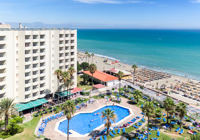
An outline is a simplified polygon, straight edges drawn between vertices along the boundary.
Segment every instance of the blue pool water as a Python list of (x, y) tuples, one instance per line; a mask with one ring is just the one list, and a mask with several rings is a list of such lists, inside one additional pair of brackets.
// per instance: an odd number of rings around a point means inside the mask
[[(129, 115), (129, 110), (125, 108), (118, 106), (108, 106), (101, 108), (98, 110), (91, 113), (82, 113), (75, 116), (70, 120), (69, 130), (73, 130), (79, 133), (80, 134), (84, 135), (90, 132), (94, 129), (105, 123), (101, 118), (101, 113), (103, 111), (106, 109), (110, 108), (111, 110), (115, 110), (115, 114), (117, 115), (117, 118), (115, 122), (116, 123), (123, 119)], [(61, 122), (58, 127), (58, 130), (67, 134), (67, 125), (68, 121), (66, 120), (62, 122)], [(93, 115), (96, 113), (100, 113), (99, 115)], [(93, 120), (95, 121), (90, 121)]]

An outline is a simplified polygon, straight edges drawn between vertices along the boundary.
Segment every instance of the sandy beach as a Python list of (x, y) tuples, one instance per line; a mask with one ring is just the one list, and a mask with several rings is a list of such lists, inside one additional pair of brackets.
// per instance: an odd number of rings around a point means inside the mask
[[(87, 61), (89, 64), (93, 63), (97, 65), (97, 69), (101, 71), (103, 71), (105, 69), (109, 69), (114, 68), (129, 71), (133, 71), (132, 66), (127, 64), (122, 63), (110, 64), (105, 63), (104, 60), (108, 59), (108, 63), (112, 63), (110, 62), (114, 61), (104, 57), (95, 56), (88, 58), (88, 57), (86, 58), (84, 53), (80, 52), (78, 52), (77, 57), (78, 57), (77, 60), (80, 64)], [(183, 82), (185, 83), (189, 81), (192, 81), (196, 83), (200, 81), (198, 81), (194, 80), (183, 77), (178, 76), (174, 75), (171, 75), (171, 78), (162, 79), (144, 83), (143, 84), (145, 87), (152, 88), (157, 86), (157, 82), (158, 83), (158, 87), (159, 89), (161, 85), (165, 84), (167, 86), (165, 87), (170, 87), (171, 84), (176, 85), (178, 81), (179, 82)], [(170, 93), (170, 96), (174, 97), (178, 99), (181, 99), (189, 103), (190, 104), (196, 105), (198, 102), (198, 101), (191, 99), (188, 98), (183, 96), (184, 94), (182, 93), (178, 94)], [(137, 68), (137, 70), (143, 69), (141, 68)]]

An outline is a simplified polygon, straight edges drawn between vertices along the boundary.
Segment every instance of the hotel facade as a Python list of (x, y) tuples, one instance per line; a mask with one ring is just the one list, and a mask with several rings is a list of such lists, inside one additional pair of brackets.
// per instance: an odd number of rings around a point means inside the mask
[[(7, 97), (12, 98), (17, 103), (25, 103), (52, 95), (53, 94), (58, 91), (58, 82), (57, 77), (58, 76), (54, 75), (55, 70), (60, 69), (64, 71), (69, 69), (70, 67), (74, 67), (77, 72), (77, 30), (52, 28), (53, 29), (39, 28), (0, 28), (0, 100)], [(78, 74), (74, 73), (74, 84), (73, 88), (77, 87), (77, 75)]]

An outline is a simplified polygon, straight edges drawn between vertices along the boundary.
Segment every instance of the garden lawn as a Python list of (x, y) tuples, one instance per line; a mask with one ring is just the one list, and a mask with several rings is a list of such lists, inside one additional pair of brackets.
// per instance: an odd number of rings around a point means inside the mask
[(29, 122), (25, 123), (20, 126), (23, 126), (24, 127), (24, 131), (22, 133), (14, 135), (14, 136), (7, 138), (7, 140), (35, 140), (36, 138), (36, 136), (34, 134), (35, 129), (40, 119), (40, 117), (33, 117), (33, 119)]
[(83, 78), (80, 78), (80, 76), (77, 76), (77, 84), (78, 82), (77, 86), (82, 89), (86, 88), (84, 89), (87, 90), (92, 89), (92, 86), (84, 84), (83, 83)]

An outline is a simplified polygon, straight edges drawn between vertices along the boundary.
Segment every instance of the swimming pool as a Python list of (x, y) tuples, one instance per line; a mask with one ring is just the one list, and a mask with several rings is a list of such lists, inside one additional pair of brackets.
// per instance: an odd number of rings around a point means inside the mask
[[(101, 119), (101, 112), (105, 110), (106, 109), (110, 108), (110, 109), (115, 111), (115, 113), (117, 116), (117, 118), (115, 122), (116, 123), (120, 121), (129, 115), (129, 109), (115, 105), (116, 106), (106, 106), (99, 109), (91, 113), (81, 113), (73, 117), (70, 121), (69, 130), (73, 130), (82, 135), (84, 135), (90, 132), (101, 125), (105, 123), (104, 121), (103, 123), (102, 117)], [(67, 125), (68, 121), (66, 120), (64, 121), (63, 121), (59, 124), (58, 129), (59, 130), (64, 133), (67, 134)], [(94, 115), (95, 113), (98, 115)], [(100, 114), (98, 114), (96, 113), (100, 113)], [(92, 121), (93, 120), (95, 121)]]

